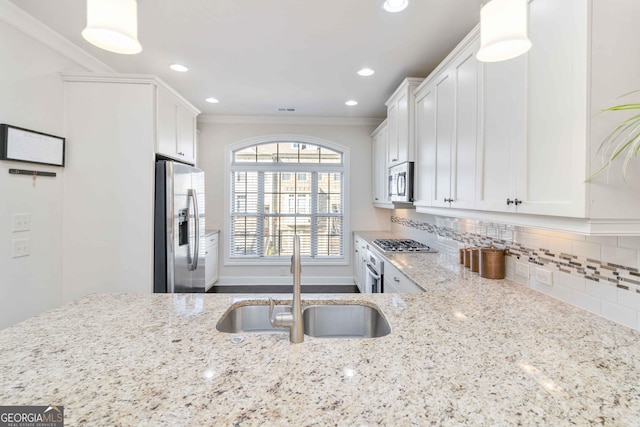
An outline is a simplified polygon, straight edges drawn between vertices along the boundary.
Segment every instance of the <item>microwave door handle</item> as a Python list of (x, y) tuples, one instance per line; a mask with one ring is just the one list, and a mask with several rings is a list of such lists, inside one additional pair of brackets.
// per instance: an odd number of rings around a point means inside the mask
[(400, 196), (404, 196), (406, 187), (405, 183), (406, 179), (406, 175), (403, 173), (398, 175), (397, 184), (397, 194)]
[(191, 267), (191, 271), (195, 271), (197, 269), (198, 265), (200, 237), (199, 212), (197, 198), (197, 194), (195, 189), (189, 189), (188, 195), (192, 198), (193, 202), (194, 210), (195, 234), (195, 239), (194, 258)]

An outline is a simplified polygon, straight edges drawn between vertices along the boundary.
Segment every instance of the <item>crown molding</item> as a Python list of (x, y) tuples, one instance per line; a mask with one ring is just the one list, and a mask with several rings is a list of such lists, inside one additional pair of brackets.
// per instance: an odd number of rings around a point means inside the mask
[(3, 21), (14, 28), (80, 65), (89, 71), (96, 72), (115, 72), (115, 70), (102, 62), (59, 34), (12, 3), (7, 0), (0, 0), (0, 20)]
[(378, 126), (385, 118), (362, 118), (328, 117), (292, 116), (287, 117), (277, 116), (262, 116), (240, 115), (210, 115), (204, 114), (197, 117), (198, 123), (238, 124), (280, 124), (303, 125), (351, 126)]

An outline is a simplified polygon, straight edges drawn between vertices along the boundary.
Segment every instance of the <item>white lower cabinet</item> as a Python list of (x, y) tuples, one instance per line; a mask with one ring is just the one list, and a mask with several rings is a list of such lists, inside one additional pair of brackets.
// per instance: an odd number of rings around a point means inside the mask
[(207, 233), (205, 237), (206, 242), (205, 245), (205, 291), (209, 290), (219, 278), (218, 260), (219, 248), (218, 242), (219, 240), (219, 232), (213, 232), (211, 233)]
[(366, 283), (366, 279), (367, 269), (366, 265), (367, 259), (366, 260), (367, 252), (367, 244), (365, 240), (358, 235), (354, 235), (354, 255), (353, 259), (354, 267), (354, 282), (360, 291), (361, 293), (365, 289)]
[(405, 293), (414, 294), (423, 293), (424, 291), (404, 275), (394, 266), (390, 262), (386, 261), (384, 264), (383, 285), (384, 293)]

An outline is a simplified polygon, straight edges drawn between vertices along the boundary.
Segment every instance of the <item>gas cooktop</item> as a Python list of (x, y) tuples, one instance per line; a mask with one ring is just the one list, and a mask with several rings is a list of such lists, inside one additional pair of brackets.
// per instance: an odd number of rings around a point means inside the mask
[(426, 245), (411, 239), (377, 239), (373, 241), (374, 245), (384, 252), (410, 252), (433, 253), (437, 252), (437, 251)]

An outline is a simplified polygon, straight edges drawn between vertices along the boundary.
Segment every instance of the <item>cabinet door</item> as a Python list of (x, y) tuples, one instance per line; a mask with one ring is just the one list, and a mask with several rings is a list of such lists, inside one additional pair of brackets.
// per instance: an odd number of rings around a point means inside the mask
[(177, 144), (178, 150), (177, 154), (187, 162), (191, 163), (195, 163), (196, 147), (196, 117), (184, 107), (178, 106), (176, 111), (177, 115)]
[(416, 206), (431, 206), (433, 197), (435, 176), (436, 125), (435, 91), (432, 87), (428, 87), (421, 92), (419, 97), (416, 102), (416, 167), (414, 168), (415, 180), (416, 185), (414, 195)]
[(463, 52), (454, 63), (452, 69), (455, 85), (455, 141), (452, 148), (451, 189), (450, 199), (452, 199), (451, 207), (471, 209), (475, 206), (476, 150), (478, 135), (478, 86), (479, 65), (476, 58), (477, 44), (473, 44)]
[(481, 106), (481, 123), (483, 127), (477, 153), (477, 171), (476, 208), (481, 210), (498, 211), (515, 211), (514, 204), (507, 205), (507, 200), (516, 198), (517, 181), (525, 173), (523, 163), (517, 152), (518, 147), (524, 146), (526, 87), (525, 81), (526, 67), (526, 59), (524, 55), (507, 61), (492, 63), (482, 63), (481, 68)]
[(451, 193), (451, 159), (453, 138), (455, 98), (453, 82), (451, 72), (447, 71), (441, 75), (435, 84), (436, 122), (435, 155), (435, 181), (433, 198), (432, 202), (433, 206), (449, 206), (449, 200)]
[(157, 130), (158, 128), (157, 152), (164, 155), (172, 157), (176, 157), (177, 153), (177, 105), (169, 93), (159, 88), (157, 91)]
[(399, 99), (397, 103), (398, 119), (398, 129), (397, 152), (396, 161), (400, 163), (405, 162), (409, 160), (409, 143), (410, 119), (409, 102), (407, 90)]
[(387, 166), (398, 161), (399, 128), (399, 113), (398, 104), (394, 103), (388, 107), (387, 118), (388, 127), (387, 128)]
[(518, 212), (538, 214), (585, 217), (585, 184), (584, 183), (587, 98), (587, 53), (584, 47), (586, 43), (586, 20), (577, 19), (579, 10), (587, 10), (584, 6), (576, 7), (576, 1), (534, 0), (529, 5), (529, 35), (533, 45), (527, 56), (527, 122), (526, 145), (522, 147), (526, 173), (518, 184), (517, 196), (525, 202), (518, 206)]
[(209, 235), (206, 237), (205, 258), (205, 275), (206, 291), (217, 281), (219, 276), (218, 271), (218, 233), (213, 235)]
[(377, 206), (380, 204), (390, 204), (387, 193), (387, 177), (388, 173), (387, 162), (387, 149), (388, 129), (384, 128), (374, 137), (373, 144), (373, 180), (374, 184), (373, 189), (373, 203)]

